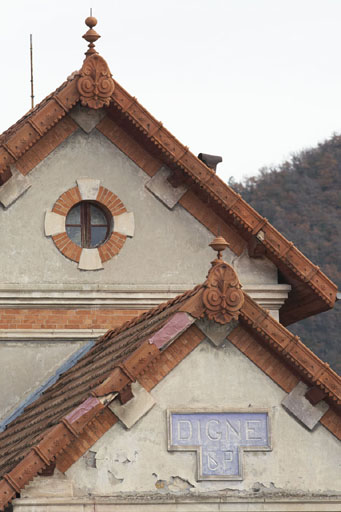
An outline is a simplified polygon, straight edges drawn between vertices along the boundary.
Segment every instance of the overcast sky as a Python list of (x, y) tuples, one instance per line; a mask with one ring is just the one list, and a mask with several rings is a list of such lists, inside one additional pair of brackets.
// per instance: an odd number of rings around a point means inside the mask
[(134, 96), (182, 142), (196, 154), (204, 152), (223, 156), (223, 163), (219, 165), (219, 175), (226, 180), (232, 175), (237, 179), (256, 174), (260, 167), (279, 164), (293, 153), (316, 144), (341, 130), (341, 0), (57, 0), (13, 0), (1, 4), (2, 23), (0, 33), (2, 56), (0, 89), (1, 105), (0, 132), (6, 129), (30, 109), (29, 34), (33, 32), (35, 93), (37, 102), (58, 87), (71, 72), (81, 67), (87, 43), (81, 37), (86, 31), (84, 20), (91, 6), (98, 21), (97, 30), (102, 37), (96, 44), (97, 51), (107, 60), (114, 78)]

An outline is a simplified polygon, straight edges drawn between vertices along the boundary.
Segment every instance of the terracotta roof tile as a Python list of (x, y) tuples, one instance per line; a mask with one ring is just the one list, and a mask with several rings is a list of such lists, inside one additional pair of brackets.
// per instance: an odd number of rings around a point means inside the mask
[(178, 310), (182, 303), (195, 293), (201, 287), (195, 287), (194, 289), (166, 303), (162, 304), (133, 320), (99, 338), (96, 344), (70, 369), (60, 376), (58, 380), (33, 403), (27, 407), (21, 415), (9, 424), (4, 432), (0, 433), (0, 475), (6, 473), (13, 467), (13, 463), (21, 460), (25, 451), (35, 444), (36, 437), (40, 435), (47, 429), (57, 424), (65, 415), (76, 407), (108, 376), (115, 366), (126, 359), (132, 352), (165, 323), (168, 317)]

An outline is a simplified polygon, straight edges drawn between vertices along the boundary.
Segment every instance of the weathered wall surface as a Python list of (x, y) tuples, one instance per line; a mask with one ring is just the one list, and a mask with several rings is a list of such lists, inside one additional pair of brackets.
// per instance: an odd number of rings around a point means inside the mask
[[(128, 431), (119, 422), (91, 448), (96, 464), (96, 468), (87, 463), (88, 455), (81, 458), (66, 473), (68, 480), (72, 481), (76, 496), (99, 495), (108, 496), (118, 493), (152, 493), (156, 495), (188, 492), (193, 495), (204, 493), (216, 493), (222, 490), (246, 492), (261, 490), (265, 487), (272, 492), (296, 493), (300, 491), (310, 493), (341, 491), (340, 470), (340, 445), (336, 438), (320, 425), (310, 433), (283, 409), (281, 402), (286, 394), (242, 354), (229, 343), (217, 349), (205, 341), (150, 392), (157, 402), (151, 411)], [(244, 481), (196, 481), (196, 457), (194, 452), (167, 452), (166, 409), (189, 409), (200, 410), (205, 408), (209, 410), (252, 409), (268, 409), (271, 416), (272, 451), (243, 453)]]
[[(202, 282), (207, 272), (208, 264), (212, 257), (212, 252), (208, 245), (212, 238), (210, 232), (177, 204), (172, 212), (144, 187), (149, 177), (125, 155), (95, 129), (88, 135), (79, 129), (63, 143), (30, 173), (31, 187), (8, 208), (1, 211), (0, 235), (2, 242), (2, 263), (0, 273), (0, 283), (68, 283), (187, 284)], [(77, 265), (61, 255), (50, 238), (46, 238), (44, 232), (44, 220), (45, 210), (50, 209), (61, 194), (76, 184), (75, 180), (83, 176), (100, 179), (103, 186), (111, 190), (122, 200), (128, 211), (135, 212), (135, 237), (127, 240), (120, 253), (104, 265), (104, 270), (91, 272), (78, 270)], [(277, 274), (275, 266), (266, 260), (250, 260), (244, 254), (236, 264), (242, 283), (277, 283)], [(229, 250), (224, 257), (231, 261), (234, 257)]]
[[(183, 291), (204, 280), (215, 253), (207, 246), (212, 239), (211, 233), (178, 204), (171, 211), (144, 186), (150, 178), (112, 143), (95, 129), (89, 134), (79, 129), (55, 150), (28, 175), (31, 185), (22, 195), (7, 208), (0, 207), (1, 266), (0, 271), (0, 352), (2, 372), (0, 378), (2, 397), (0, 401), (0, 418), (4, 418), (17, 405), (38, 385), (42, 384), (74, 349), (65, 342), (54, 341), (49, 345), (32, 342), (28, 329), (104, 329), (117, 325), (114, 308), (123, 309), (130, 293), (132, 297), (128, 308), (145, 309), (150, 288), (160, 289), (160, 302), (167, 300), (166, 292), (177, 287)], [(80, 271), (75, 263), (64, 257), (44, 231), (45, 211), (51, 209), (60, 195), (76, 185), (76, 180), (83, 176), (100, 179), (102, 185), (115, 193), (123, 202), (128, 211), (134, 212), (135, 222), (134, 238), (128, 238), (119, 254), (105, 264), (102, 271)], [(262, 299), (275, 315), (287, 292), (279, 291), (279, 303), (276, 294), (277, 268), (266, 259), (250, 259), (246, 253), (237, 258), (231, 251), (225, 250), (224, 258), (235, 266), (242, 283), (253, 286), (256, 294), (262, 295), (262, 286), (270, 286), (273, 308), (267, 304), (267, 297)], [(116, 285), (119, 298), (123, 286), (126, 294), (117, 307), (114, 302), (120, 299), (112, 299), (106, 311), (108, 295), (100, 293), (109, 286), (112, 295)], [(10, 331), (26, 329), (26, 341), (22, 341), (19, 349), (10, 337)], [(89, 312), (77, 310), (83, 306), (86, 294)], [(112, 307), (112, 324), (107, 325)], [(17, 373), (23, 374), (21, 379), (12, 378)], [(140, 297), (147, 297), (140, 307)]]

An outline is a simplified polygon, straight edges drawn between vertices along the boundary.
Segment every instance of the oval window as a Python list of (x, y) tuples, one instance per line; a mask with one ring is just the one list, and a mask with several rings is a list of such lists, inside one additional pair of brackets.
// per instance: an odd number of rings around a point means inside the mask
[(89, 201), (82, 201), (71, 208), (66, 218), (66, 233), (73, 242), (79, 246), (85, 248), (95, 248), (107, 241), (112, 231), (112, 217), (102, 205)]

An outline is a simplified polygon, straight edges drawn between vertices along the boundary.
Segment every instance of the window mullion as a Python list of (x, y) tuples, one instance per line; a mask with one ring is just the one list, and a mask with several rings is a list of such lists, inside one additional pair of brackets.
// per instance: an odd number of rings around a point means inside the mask
[(88, 203), (86, 203), (86, 235), (87, 247), (90, 248), (91, 246), (91, 215), (90, 204)]
[(81, 203), (80, 216), (81, 214), (81, 241), (82, 247), (88, 248), (87, 239), (87, 204), (85, 203)]

